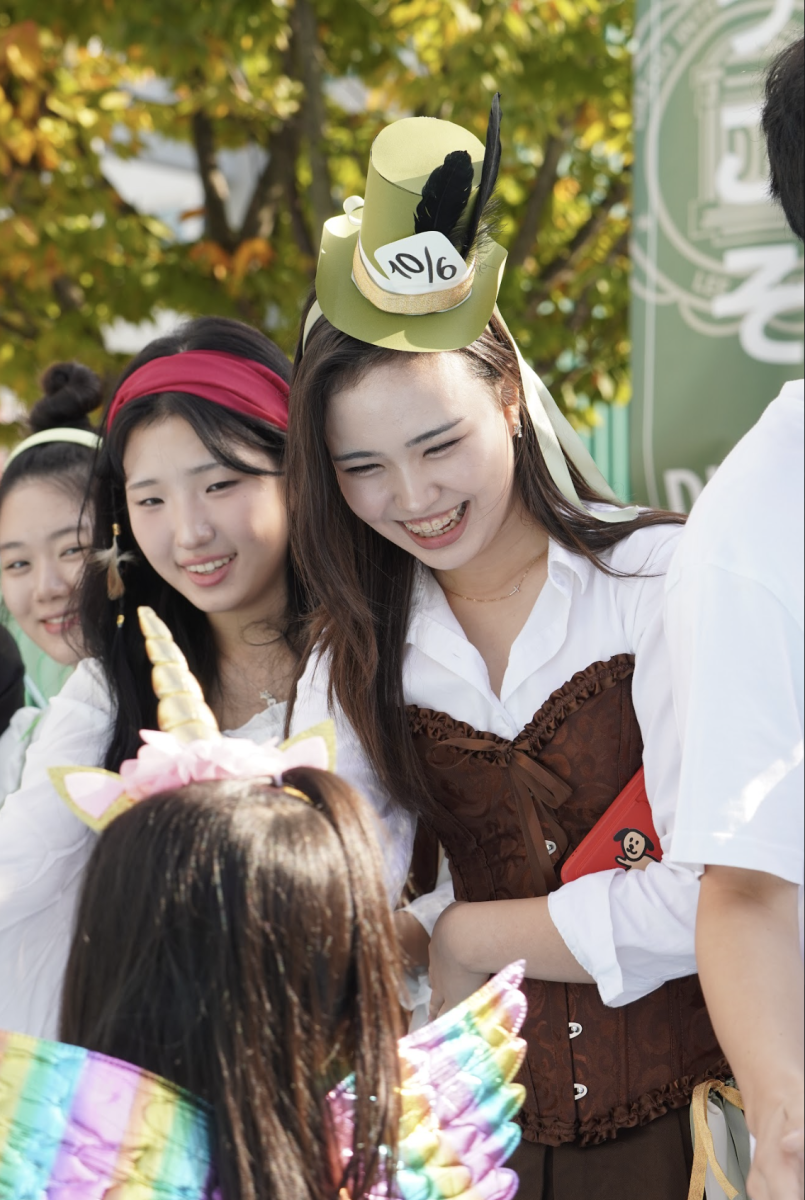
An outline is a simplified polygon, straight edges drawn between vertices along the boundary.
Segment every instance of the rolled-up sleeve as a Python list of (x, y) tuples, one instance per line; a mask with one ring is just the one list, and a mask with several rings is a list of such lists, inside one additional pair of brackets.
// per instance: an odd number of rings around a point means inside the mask
[[(647, 995), (667, 981), (696, 973), (695, 924), (699, 885), (696, 874), (665, 859), (643, 871), (612, 870), (591, 874), (565, 885), (548, 898), (552, 920), (574, 956), (595, 980), (603, 1002), (611, 1006), (621, 1006)], [(680, 746), (673, 705), (669, 654), (663, 621), (664, 575), (675, 544), (669, 540), (644, 567), (639, 578), (628, 580), (618, 589), (621, 617), (627, 642), (634, 654), (633, 701), (644, 742), (644, 762), (647, 793), (664, 856), (669, 853), (673, 834), (679, 783)]]

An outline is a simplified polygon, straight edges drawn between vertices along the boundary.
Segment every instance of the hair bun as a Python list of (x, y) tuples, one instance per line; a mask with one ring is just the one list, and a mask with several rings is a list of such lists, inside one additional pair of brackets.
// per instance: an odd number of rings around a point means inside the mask
[(49, 367), (42, 378), (43, 395), (30, 412), (28, 422), (32, 432), (36, 433), (59, 427), (70, 427), (90, 431), (92, 427), (88, 416), (102, 404), (103, 391), (100, 379), (91, 369), (77, 362), (60, 362)]

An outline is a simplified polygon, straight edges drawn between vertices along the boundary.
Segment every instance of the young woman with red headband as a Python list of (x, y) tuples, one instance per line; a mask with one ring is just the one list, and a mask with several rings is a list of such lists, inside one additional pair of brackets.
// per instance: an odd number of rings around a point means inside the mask
[[(138, 604), (149, 604), (172, 629), (223, 730), (263, 742), (282, 733), (288, 690), (300, 649), (305, 600), (289, 557), (283, 472), (290, 364), (267, 338), (239, 322), (204, 317), (149, 345), (128, 367), (107, 410), (96, 481), (95, 554), (82, 583), (80, 607), (85, 642), (90, 655), (51, 705), (36, 744), (29, 753), (20, 789), (6, 799), (0, 822), (0, 1026), (46, 1036), (55, 1032), (60, 989), (78, 889), (93, 837), (59, 804), (47, 768), (83, 762), (113, 770), (138, 750), (141, 729), (156, 727), (157, 714), (149, 667), (135, 615)], [(404, 881), (411, 844), (394, 829), (386, 878), (395, 902)]]

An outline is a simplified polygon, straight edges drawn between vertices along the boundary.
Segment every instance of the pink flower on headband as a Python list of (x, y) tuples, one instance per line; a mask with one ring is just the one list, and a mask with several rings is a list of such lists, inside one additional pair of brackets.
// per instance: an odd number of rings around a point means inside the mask
[(281, 787), (286, 772), (298, 766), (332, 771), (335, 761), (334, 727), (331, 721), (326, 721), (280, 745), (276, 739), (260, 745), (244, 739), (223, 737), (216, 731), (215, 736), (186, 743), (169, 732), (141, 731), (143, 742), (136, 759), (127, 760), (121, 766), (119, 774), (98, 768), (66, 767), (49, 768), (49, 775), (58, 793), (84, 825), (99, 833), (135, 803), (159, 793), (174, 790), (190, 783), (234, 779), (266, 779)]
[(119, 775), (131, 800), (140, 800), (164, 791), (172, 790), (193, 782), (232, 779), (269, 778), (279, 785), (284, 772), (296, 766), (328, 768), (328, 749), (324, 737), (311, 736), (280, 750), (277, 739), (260, 745), (244, 739), (226, 737), (183, 744), (169, 733), (146, 730), (140, 732), (144, 742), (136, 759), (123, 761)]

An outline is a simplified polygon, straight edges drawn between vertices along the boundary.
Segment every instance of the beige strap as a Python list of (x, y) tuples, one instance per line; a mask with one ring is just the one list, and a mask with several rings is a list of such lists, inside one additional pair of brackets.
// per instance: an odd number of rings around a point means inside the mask
[[(637, 507), (623, 507), (576, 432), (561, 411), (543, 382), (526, 361), (497, 307), (495, 313), (517, 355), (526, 406), (538, 437), (539, 444), (549, 472), (555, 484), (573, 506), (605, 523), (620, 523), (633, 520), (640, 514)], [(618, 507), (608, 511), (588, 508), (578, 495), (568, 467), (568, 458), (592, 489), (606, 501)]]
[(717, 1181), (729, 1200), (733, 1200), (739, 1193), (727, 1178), (716, 1157), (712, 1135), (708, 1122), (707, 1102), (711, 1091), (720, 1095), (729, 1103), (743, 1111), (742, 1097), (738, 1090), (717, 1080), (709, 1080), (694, 1088), (691, 1104), (695, 1143), (694, 1158), (688, 1200), (704, 1200), (707, 1171), (708, 1165)]

